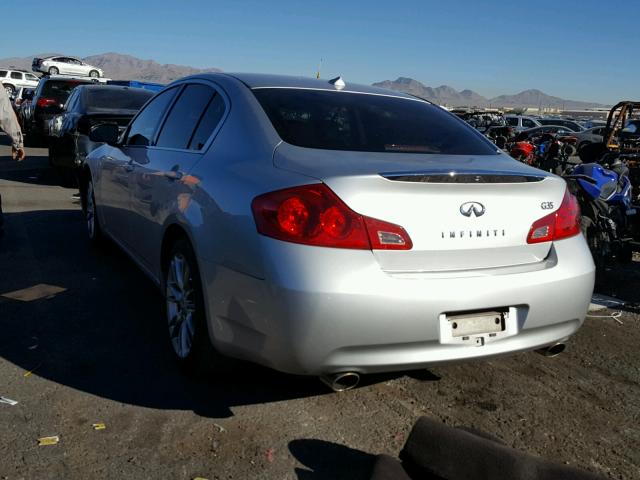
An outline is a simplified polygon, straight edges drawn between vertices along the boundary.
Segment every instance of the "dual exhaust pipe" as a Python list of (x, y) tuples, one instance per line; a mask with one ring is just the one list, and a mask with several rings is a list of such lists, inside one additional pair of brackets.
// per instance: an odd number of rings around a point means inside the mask
[[(341, 392), (351, 390), (358, 386), (360, 379), (360, 375), (355, 372), (340, 372), (342, 373), (325, 374), (320, 376), (321, 381), (335, 392)], [(557, 343), (535, 350), (535, 352), (546, 357), (551, 358), (558, 356), (565, 350), (566, 344), (562, 342), (557, 342)]]

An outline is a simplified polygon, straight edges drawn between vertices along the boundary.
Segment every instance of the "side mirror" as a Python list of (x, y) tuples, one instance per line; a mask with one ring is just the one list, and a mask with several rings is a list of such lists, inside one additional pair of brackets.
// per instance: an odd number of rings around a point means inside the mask
[(119, 128), (117, 124), (111, 123), (103, 123), (92, 127), (90, 131), (89, 136), (90, 140), (94, 142), (106, 143), (110, 145), (116, 145), (118, 141), (119, 135)]

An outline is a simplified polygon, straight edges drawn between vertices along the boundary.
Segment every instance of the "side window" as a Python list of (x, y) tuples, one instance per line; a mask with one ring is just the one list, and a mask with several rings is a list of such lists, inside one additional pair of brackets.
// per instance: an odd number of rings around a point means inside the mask
[(523, 127), (528, 128), (532, 128), (536, 126), (534, 122), (529, 119), (524, 118), (523, 117), (522, 122)]
[(180, 96), (175, 103), (166, 120), (158, 138), (156, 146), (161, 147), (184, 149), (188, 147), (190, 141), (194, 131), (210, 101), (215, 94), (215, 90), (205, 85), (199, 84), (192, 84), (185, 87)]
[(13, 79), (19, 80), (23, 80), (23, 74), (20, 72), (11, 72), (10, 77)]
[(0, 70), (0, 78), (2, 78), (6, 77), (6, 76), (8, 72), (7, 70)]
[(65, 104), (64, 109), (64, 111), (71, 111), (74, 109), (78, 99), (79, 95), (79, 91), (78, 89), (74, 89), (74, 90)]
[(203, 115), (197, 128), (192, 137), (188, 147), (191, 150), (201, 150), (206, 144), (209, 138), (218, 125), (225, 111), (225, 103), (223, 99), (220, 95), (216, 94), (211, 100), (206, 110)]
[(28, 80), (33, 81), (37, 81), (40, 79), (34, 75), (30, 74), (26, 74), (27, 81)]
[(598, 135), (603, 135), (604, 129), (605, 128), (597, 128), (592, 131), (593, 134)]
[(131, 125), (127, 137), (126, 145), (130, 145), (149, 146), (152, 142), (161, 120), (166, 110), (176, 94), (179, 88), (175, 87), (158, 94), (140, 113), (135, 119)]
[(518, 119), (513, 117), (507, 117), (506, 120), (507, 125), (512, 126), (518, 126)]

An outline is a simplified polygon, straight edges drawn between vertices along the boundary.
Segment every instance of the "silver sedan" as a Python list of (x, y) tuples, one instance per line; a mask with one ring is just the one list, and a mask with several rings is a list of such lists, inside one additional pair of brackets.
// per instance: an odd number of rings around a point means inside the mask
[(289, 373), (325, 376), (336, 390), (356, 385), (359, 374), (421, 368), (434, 364), (488, 357), (552, 346), (556, 353), (583, 323), (594, 284), (594, 265), (580, 229), (579, 208), (562, 179), (512, 160), (465, 123), (437, 106), (405, 94), (346, 82), (251, 74), (206, 74), (179, 80), (149, 100), (120, 137), (114, 124), (94, 126), (91, 139), (108, 143), (89, 154), (81, 188), (89, 236), (94, 241), (106, 235), (116, 242), (164, 292), (166, 328), (177, 360), (188, 369), (221, 360), (221, 355), (246, 359)]

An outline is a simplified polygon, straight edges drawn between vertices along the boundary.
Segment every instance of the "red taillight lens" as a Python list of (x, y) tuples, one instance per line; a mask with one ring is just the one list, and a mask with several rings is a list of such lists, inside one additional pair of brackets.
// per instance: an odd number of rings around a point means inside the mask
[(527, 243), (531, 244), (563, 239), (576, 235), (581, 232), (580, 219), (580, 210), (577, 198), (566, 190), (561, 206), (558, 210), (534, 222), (529, 232), (527, 239)]
[(37, 106), (40, 107), (44, 107), (54, 105), (57, 103), (55, 99), (47, 98), (39, 98), (37, 102)]
[(309, 245), (338, 248), (361, 249), (382, 249), (407, 250), (412, 248), (412, 242), (404, 229), (397, 225), (360, 215), (352, 210), (331, 190), (324, 183), (290, 188), (269, 193), (256, 197), (251, 204), (258, 232), (264, 235), (284, 241)]

